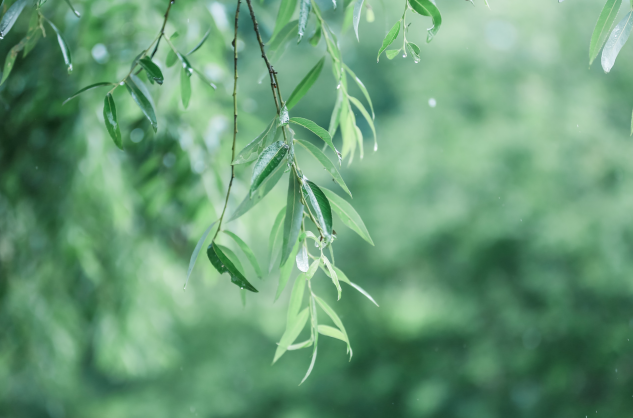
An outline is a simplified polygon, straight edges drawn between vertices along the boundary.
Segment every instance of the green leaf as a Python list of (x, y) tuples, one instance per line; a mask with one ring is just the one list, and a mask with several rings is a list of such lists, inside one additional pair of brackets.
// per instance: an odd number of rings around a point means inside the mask
[(422, 15), (431, 17), (433, 23), (433, 27), (427, 29), (428, 33), (427, 38), (427, 43), (431, 42), (432, 40), (439, 30), (442, 22), (442, 18), (439, 10), (435, 4), (430, 0), (408, 0), (409, 4), (413, 10)]
[(76, 97), (82, 93), (99, 87), (108, 86), (112, 86), (116, 84), (117, 83), (107, 82), (100, 82), (93, 84), (83, 88), (78, 91), (63, 102), (62, 105), (64, 105), (68, 102)]
[(275, 300), (277, 300), (283, 291), (289, 279), (293, 269), (295, 263), (289, 260), (294, 260), (298, 251), (300, 245), (305, 237), (304, 235), (301, 235), (298, 240), (294, 244), (293, 249), (290, 256), (288, 261), (280, 267), (280, 274), (278, 286), (276, 293)]
[(296, 87), (290, 96), (286, 104), (287, 109), (290, 110), (298, 103), (309, 90), (316, 81), (320, 74), (324, 64), (325, 57), (323, 57), (316, 64)]
[(304, 177), (304, 181), (302, 185), (303, 198), (308, 205), (309, 212), (313, 215), (317, 222), (322, 234), (324, 234), (324, 238), (329, 239), (332, 233), (332, 213), (330, 205), (326, 197), (318, 186)]
[(331, 117), (328, 132), (333, 139), (340, 122), (340, 118), (342, 110), (343, 98), (343, 92), (341, 89), (337, 89), (337, 96)]
[(256, 288), (253, 287), (228, 257), (223, 252), (221, 248), (212, 242), (207, 249), (207, 254), (211, 263), (220, 274), (227, 273), (231, 276), (231, 281), (238, 286), (253, 292), (258, 292)]
[(14, 66), (17, 57), (19, 53), (23, 48), (26, 42), (26, 38), (19, 43), (12, 47), (5, 59), (4, 67), (3, 68), (2, 77), (0, 80), (0, 85), (3, 84), (10, 74)]
[(208, 80), (205, 75), (198, 70), (194, 68), (193, 67), (194, 72), (198, 75), (200, 79), (202, 79), (204, 83), (210, 86), (215, 90), (217, 89), (216, 85)]
[(23, 55), (23, 58), (26, 57), (35, 46), (41, 36), (42, 32), (40, 25), (40, 17), (38, 13), (34, 12), (31, 17), (27, 34), (26, 38), (26, 42)]
[(139, 63), (146, 72), (149, 79), (154, 81), (160, 85), (162, 85), (164, 80), (163, 74), (158, 66), (154, 63), (150, 57), (146, 56), (139, 60)]
[(598, 55), (600, 50), (606, 41), (609, 33), (617, 16), (622, 0), (607, 0), (599, 16), (591, 37), (589, 53), (589, 64), (590, 66)]
[(317, 355), (318, 331), (316, 304), (314, 300), (314, 294), (310, 299), (310, 310), (312, 334), (313, 346), (313, 353), (312, 357), (311, 362), (305, 376), (302, 380), (299, 385), (301, 385), (309, 376), (314, 367)]
[(65, 0), (68, 5), (72, 11), (75, 15), (77, 18), (81, 17), (80, 13), (77, 11), (71, 3), (70, 0)]
[(222, 231), (231, 237), (238, 245), (242, 251), (249, 261), (260, 280), (263, 276), (263, 274), (256, 257), (253, 252), (247, 244), (239, 237), (235, 234), (229, 231)]
[(334, 323), (339, 329), (346, 339), (342, 341), (347, 342), (348, 347), (348, 351), (350, 354), (350, 360), (353, 354), (351, 348), (350, 342), (345, 329), (342, 322), (338, 316), (332, 308), (322, 299), (316, 295), (313, 295), (316, 301), (326, 314), (331, 318)]
[(54, 25), (51, 21), (44, 17), (47, 22), (56, 33), (58, 42), (60, 46), (61, 52), (62, 52), (65, 64), (66, 64), (68, 73), (71, 73), (73, 69), (71, 56), (70, 49), (58, 28)]
[(294, 342), (301, 332), (305, 326), (307, 322), (309, 315), (309, 309), (305, 308), (304, 310), (300, 312), (295, 320), (290, 324), (288, 324), (286, 330), (282, 336), (277, 348), (273, 361), (273, 364), (285, 353), (290, 345)]
[(308, 340), (288, 346), (287, 350), (289, 351), (293, 350), (297, 350), (310, 347), (313, 343), (312, 339), (308, 339)]
[(191, 50), (186, 54), (188, 56), (192, 54), (198, 50), (206, 41), (208, 38), (210, 34), (211, 29), (208, 29), (199, 43)]
[(372, 245), (374, 244), (362, 220), (358, 214), (350, 204), (335, 193), (325, 188), (321, 189), (329, 201), (333, 210), (334, 210), (345, 225), (354, 231), (365, 240)]
[(269, 273), (272, 268), (274, 260), (274, 251), (281, 226), (283, 221), (285, 217), (286, 208), (284, 206), (279, 212), (274, 221), (269, 238), (269, 269)]
[(4, 15), (0, 21), (0, 39), (4, 38), (8, 34), (15, 22), (22, 12), (24, 8), (27, 4), (27, 0), (17, 0), (11, 5)]
[(337, 296), (338, 294), (337, 300), (340, 300), (342, 291), (337, 275), (333, 267), (329, 261), (329, 260), (324, 254), (321, 258), (323, 261), (335, 286), (337, 290)]
[[(320, 264), (320, 258), (313, 261), (305, 275), (306, 280), (311, 280), (314, 275), (318, 269), (318, 268)], [(308, 232), (312, 233), (309, 231), (308, 231)]]
[(409, 53), (413, 56), (415, 64), (420, 62), (420, 49), (416, 44), (409, 42), (406, 43), (406, 48)]
[(290, 118), (290, 122), (294, 123), (303, 127), (311, 131), (322, 139), (335, 153), (339, 159), (339, 166), (340, 164), (341, 158), (340, 154), (333, 144), (332, 139), (328, 131), (318, 125), (314, 122), (304, 118), (294, 117)]
[(399, 50), (387, 50), (385, 53), (388, 59), (391, 60), (397, 56), (401, 50), (402, 49), (397, 49)]
[(601, 62), (603, 70), (607, 73), (611, 70), (620, 51), (628, 39), (633, 25), (633, 11), (629, 11), (624, 17), (616, 26), (609, 37), (602, 52)]
[(299, 16), (298, 27), (298, 42), (300, 42), (304, 34), (307, 24), (311, 9), (311, 0), (299, 0), (300, 4)]
[(104, 105), (103, 114), (106, 126), (109, 134), (118, 148), (123, 149), (121, 135), (118, 121), (117, 116), (115, 103), (112, 95), (109, 92), (104, 99)]
[[(380, 306), (377, 303), (370, 294), (358, 285), (350, 281), (344, 273), (338, 267), (334, 266), (333, 267), (337, 275), (338, 280), (341, 282), (347, 283), (349, 285), (353, 287), (367, 298), (378, 307)], [(329, 272), (325, 273), (329, 275)]]
[(157, 122), (154, 103), (146, 87), (139, 78), (134, 75), (130, 75), (125, 82), (128, 91), (134, 100), (150, 122), (154, 132), (157, 132)]
[(315, 32), (309, 41), (312, 46), (316, 47), (318, 44), (320, 40), (322, 32), (322, 29), (320, 25), (318, 25), (315, 31)]
[(356, 36), (358, 41), (359, 41), (359, 37), (358, 28), (362, 10), (364, 0), (356, 0), (354, 5), (353, 16), (353, 24)]
[(241, 216), (247, 212), (253, 207), (257, 204), (272, 190), (284, 173), (284, 170), (278, 169), (274, 174), (270, 176), (268, 180), (258, 189), (256, 194), (252, 197), (248, 192), (245, 199), (241, 203), (235, 211), (227, 222), (233, 221)]
[(288, 309), (287, 314), (287, 325), (292, 324), (296, 319), (298, 315), (302, 305), (303, 299), (306, 283), (305, 274), (300, 274), (295, 280), (289, 301)]
[[(166, 61), (166, 67), (170, 67), (174, 65), (178, 58), (175, 52), (171, 49), (170, 49), (167, 54)], [(179, 33), (177, 31), (168, 39), (171, 41), (178, 37)]]
[(225, 254), (226, 256), (233, 264), (243, 276), (245, 274), (245, 270), (239, 259), (235, 253), (229, 248), (225, 246), (215, 243), (215, 246)]
[(325, 169), (341, 187), (347, 193), (352, 197), (352, 195), (339, 172), (335, 166), (331, 161), (320, 149), (309, 142), (304, 140), (296, 139), (294, 140), (303, 147), (317, 159)]
[(301, 201), (301, 186), (295, 175), (292, 172), (289, 176), (289, 180), (284, 228), (281, 261), (282, 266), (288, 258), (299, 235), (303, 216), (304, 207)]
[(274, 139), (277, 133), (277, 117), (274, 117), (265, 129), (253, 140), (239, 152), (232, 163), (233, 165), (244, 164), (254, 161), (263, 150), (267, 146), (274, 142)]
[(187, 109), (190, 101), (191, 93), (191, 84), (190, 77), (187, 73), (187, 71), (183, 68), (180, 73), (180, 77), (181, 95), (183, 107)]
[(309, 259), (306, 240), (304, 242), (300, 247), (295, 259), (298, 269), (304, 273), (308, 272), (310, 264), (309, 263)]
[(197, 243), (191, 256), (189, 265), (187, 275), (186, 281), (183, 289), (186, 289), (190, 276), (198, 257), (199, 253), (205, 242), (207, 237), (216, 223), (218, 221), (214, 221), (205, 231), (202, 236)]
[(269, 53), (272, 54), (276, 53), (279, 48), (285, 45), (289, 40), (293, 38), (297, 30), (298, 26), (298, 21), (294, 20), (285, 25), (279, 32), (270, 39), (267, 45)]
[(282, 162), (288, 151), (288, 146), (281, 141), (277, 141), (263, 150), (253, 168), (253, 171), (251, 179), (250, 196), (253, 197), (258, 188), (272, 175)]
[(318, 332), (323, 335), (334, 338), (338, 339), (346, 343), (348, 342), (346, 336), (339, 330), (333, 327), (325, 325), (319, 325), (318, 328)]
[(275, 23), (275, 25), (272, 36), (274, 38), (290, 21), (295, 11), (297, 4), (297, 0), (282, 0), (279, 9)]
[(348, 98), (352, 104), (354, 104), (364, 117), (365, 118), (373, 133), (374, 139), (374, 150), (377, 151), (377, 139), (376, 132), (373, 120), (361, 102), (357, 99), (352, 96), (348, 96)]
[(352, 77), (363, 94), (365, 98), (369, 104), (372, 115), (372, 120), (373, 118), (374, 120), (375, 116), (373, 105), (369, 94), (365, 86), (362, 82), (350, 68), (345, 64), (344, 63), (344, 68), (350, 75)]
[(400, 19), (390, 30), (387, 34), (383, 40), (381, 48), (379, 50), (377, 58), (377, 62), (379, 62), (380, 55), (394, 42), (398, 35), (400, 30), (401, 24)]

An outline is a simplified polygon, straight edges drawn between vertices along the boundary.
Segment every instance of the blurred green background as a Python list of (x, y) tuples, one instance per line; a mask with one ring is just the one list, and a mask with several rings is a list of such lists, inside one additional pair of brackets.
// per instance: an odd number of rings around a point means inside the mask
[[(346, 326), (355, 354), (349, 363), (342, 342), (322, 337), (315, 370), (303, 386), (297, 386), (310, 362), (310, 350), (286, 353), (274, 366), (269, 365), (284, 327), (289, 289), (273, 304), (278, 272), (252, 283), (261, 290), (242, 307), (238, 289), (201, 257), (186, 291), (182, 290), (190, 254), (203, 231), (219, 215), (229, 175), (232, 77), (230, 40), (234, 3), (176, 1), (166, 32), (181, 31), (177, 46), (188, 51), (210, 27), (212, 37), (190, 60), (219, 86), (216, 92), (195, 78), (189, 110), (179, 103), (178, 68), (165, 69), (165, 85), (151, 87), (160, 120), (157, 136), (123, 89), (115, 91), (126, 151), (116, 149), (102, 124), (103, 91), (92, 91), (62, 107), (61, 102), (85, 84), (122, 79), (135, 55), (150, 43), (162, 23), (165, 1), (77, 1), (82, 17), (77, 20), (62, 1), (50, 1), (41, 10), (62, 29), (73, 51), (75, 72), (68, 76), (51, 30), (26, 59), (19, 58), (11, 76), (0, 88), (0, 416), (5, 417), (491, 417), (625, 417), (633, 411), (633, 259), (633, 159), (628, 127), (633, 98), (631, 45), (626, 45), (611, 74), (604, 75), (598, 63), (588, 70), (588, 42), (603, 2), (538, 0), (521, 2), (490, 0), (492, 10), (477, 2), (437, 0), (445, 22), (431, 45), (424, 44), (429, 19), (411, 15), (409, 39), (422, 47), (420, 64), (404, 59), (374, 61), (383, 36), (401, 14), (401, 2), (366, 0), (377, 15), (374, 23), (361, 19), (359, 44), (350, 30), (340, 38), (344, 59), (369, 88), (375, 107), (380, 150), (373, 154), (370, 131), (357, 114), (366, 139), (366, 157), (341, 170), (376, 245), (372, 248), (337, 220), (336, 264), (377, 299), (380, 309), (347, 286), (339, 303), (332, 282), (321, 273), (315, 279), (316, 291), (335, 307)], [(275, 113), (268, 84), (259, 80), (264, 70), (244, 3), (240, 31), (240, 148), (257, 135)], [(248, 215), (226, 226), (250, 243), (262, 265), (268, 265), (268, 235), (277, 212), (286, 203), (284, 181)], [(324, 52), (323, 42), (316, 49), (306, 42), (291, 46), (276, 66), (285, 98)], [(328, 62), (317, 84), (292, 112), (327, 126), (336, 90)], [(272, 31), (278, 3), (266, 1), (256, 8), (266, 40)], [(28, 12), (0, 44), (0, 60), (25, 35)], [(246, 193), (251, 168), (242, 168), (229, 207), (234, 208)], [(331, 181), (305, 156), (305, 171), (321, 184)], [(340, 9), (325, 13), (337, 32), (343, 17)], [(166, 51), (164, 43), (156, 59), (163, 64)]]

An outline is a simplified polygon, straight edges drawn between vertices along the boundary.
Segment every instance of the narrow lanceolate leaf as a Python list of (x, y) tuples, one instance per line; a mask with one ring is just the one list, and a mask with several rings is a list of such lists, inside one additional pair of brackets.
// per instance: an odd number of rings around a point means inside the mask
[[(338, 280), (341, 282), (347, 283), (349, 285), (353, 287), (367, 298), (378, 307), (379, 307), (378, 303), (376, 302), (370, 294), (358, 285), (350, 281), (344, 273), (338, 267), (334, 266), (333, 266), (335, 271), (337, 275)], [(326, 272), (327, 275), (330, 272)]]
[[(170, 49), (167, 54), (166, 61), (166, 66), (169, 67), (173, 66), (178, 59), (178, 58), (175, 52), (171, 49)], [(177, 31), (168, 39), (171, 41), (178, 37), (179, 33)]]
[(339, 330), (333, 327), (325, 325), (319, 325), (318, 328), (318, 332), (323, 335), (330, 337), (335, 338), (347, 343), (347, 337)]
[(337, 300), (340, 300), (342, 291), (337, 275), (330, 262), (328, 258), (324, 255), (321, 258), (323, 261), (335, 286), (337, 290), (337, 296), (338, 294)]
[(295, 321), (299, 313), (301, 306), (303, 302), (303, 298), (305, 290), (306, 283), (306, 279), (304, 274), (300, 274), (295, 280), (289, 301), (288, 309), (287, 314), (287, 325), (289, 325)]
[(63, 57), (65, 63), (67, 68), (68, 73), (71, 73), (73, 69), (71, 56), (70, 49), (58, 28), (48, 19), (44, 18), (55, 32), (57, 36), (57, 38)]
[(22, 12), (24, 8), (27, 4), (27, 0), (16, 0), (9, 8), (0, 21), (0, 39), (4, 38), (11, 29), (15, 22)]
[(235, 234), (229, 231), (224, 231), (224, 233), (230, 236), (238, 245), (244, 254), (246, 256), (257, 275), (260, 279), (263, 277), (263, 273), (260, 267), (255, 255), (248, 245), (241, 238)]
[(270, 176), (268, 180), (258, 189), (254, 196), (251, 196), (249, 192), (244, 200), (243, 200), (227, 222), (233, 221), (249, 211), (251, 209), (258, 203), (272, 190), (284, 173), (284, 170), (278, 169), (274, 174)]
[(263, 150), (254, 166), (251, 179), (250, 196), (253, 197), (258, 188), (272, 175), (282, 162), (288, 151), (288, 146), (281, 141), (277, 141)]
[(277, 117), (275, 117), (263, 131), (245, 147), (239, 152), (232, 163), (233, 165), (244, 164), (254, 161), (265, 147), (266, 147), (274, 142), (274, 138), (277, 132)]
[(288, 23), (278, 32), (270, 39), (267, 45), (269, 53), (273, 54), (279, 50), (283, 46), (291, 39), (293, 38), (297, 31), (299, 21), (295, 20)]
[(332, 138), (333, 138), (339, 125), (342, 110), (343, 100), (343, 93), (342, 89), (337, 89), (337, 96), (331, 117), (328, 132)]
[(290, 351), (294, 350), (298, 350), (312, 346), (313, 342), (312, 339), (308, 339), (308, 340), (288, 346), (287, 350)]
[(304, 207), (301, 201), (301, 186), (295, 175), (291, 173), (289, 177), (286, 211), (284, 227), (281, 262), (280, 264), (283, 265), (290, 255), (299, 235), (301, 227), (301, 223), (303, 216)]
[(387, 34), (383, 40), (381, 48), (379, 50), (377, 58), (377, 62), (379, 62), (380, 55), (394, 42), (398, 35), (400, 30), (401, 24), (400, 19), (390, 30)]
[(375, 118), (375, 115), (373, 105), (369, 94), (365, 86), (362, 82), (350, 68), (345, 64), (344, 63), (344, 68), (349, 74), (356, 83), (359, 88), (362, 92), (365, 98), (369, 104), (372, 115), (372, 118)]
[(273, 364), (285, 353), (290, 345), (294, 342), (301, 332), (305, 326), (307, 322), (309, 315), (309, 308), (306, 308), (298, 314), (296, 318), (292, 323), (288, 324), (286, 330), (282, 336), (277, 348), (273, 361)]
[(607, 0), (599, 16), (591, 37), (589, 53), (589, 61), (590, 66), (598, 55), (600, 50), (604, 44), (612, 27), (621, 5), (622, 0)]
[(181, 95), (183, 107), (187, 109), (189, 104), (191, 95), (191, 84), (190, 77), (187, 73), (185, 69), (183, 68), (180, 73), (180, 77)]
[(358, 110), (359, 110), (366, 120), (371, 129), (373, 133), (374, 139), (374, 150), (377, 150), (377, 137), (373, 119), (369, 114), (363, 105), (359, 100), (352, 96), (348, 96), (351, 103), (355, 105)]
[(107, 86), (111, 86), (115, 85), (115, 83), (109, 82), (99, 82), (94, 84), (93, 84), (83, 88), (78, 91), (63, 102), (62, 105), (65, 105), (66, 103), (80, 95), (80, 94), (93, 89), (100, 87)]
[(387, 50), (385, 53), (388, 59), (391, 60), (397, 56), (400, 53), (401, 49), (397, 49), (399, 50)]
[(245, 270), (239, 259), (235, 253), (229, 248), (216, 243), (214, 245), (217, 249), (222, 251), (223, 255), (224, 253), (228, 259), (238, 270), (243, 275), (245, 274)]
[(420, 48), (415, 44), (407, 41), (406, 45), (406, 49), (413, 57), (415, 63), (419, 63), (420, 61)]
[(439, 30), (441, 25), (442, 21), (441, 15), (436, 5), (430, 0), (408, 0), (409, 4), (413, 10), (420, 14), (431, 17), (433, 23), (433, 27), (427, 29), (428, 33), (427, 38), (427, 43), (431, 42), (432, 40)]
[(71, 0), (66, 0), (66, 2), (72, 11), (75, 15), (77, 18), (81, 17), (80, 13), (77, 11), (70, 1)]
[(308, 254), (306, 241), (304, 239), (304, 243), (300, 247), (295, 259), (298, 269), (304, 273), (308, 272), (310, 264), (309, 263), (309, 258)]
[(374, 244), (361, 218), (351, 205), (349, 203), (333, 192), (325, 188), (321, 188), (322, 191), (329, 201), (333, 210), (335, 211), (343, 223), (372, 245)]
[(290, 118), (290, 122), (297, 124), (311, 131), (322, 139), (335, 153), (339, 159), (339, 165), (341, 160), (340, 154), (333, 144), (332, 139), (328, 131), (318, 125), (314, 122), (304, 118), (294, 117)]
[(347, 342), (348, 346), (348, 351), (350, 354), (350, 360), (353, 354), (352, 352), (350, 343), (345, 329), (342, 322), (334, 310), (322, 299), (314, 294), (314, 297), (316, 301), (323, 310), (332, 320), (344, 336), (346, 338), (343, 341)]
[(352, 197), (352, 195), (350, 191), (346, 185), (342, 177), (336, 167), (331, 161), (320, 149), (309, 142), (304, 140), (296, 139), (295, 141), (303, 147), (318, 160), (325, 169), (341, 187), (347, 193)]
[(163, 74), (158, 66), (154, 63), (150, 57), (146, 56), (139, 60), (139, 63), (144, 70), (146, 71), (148, 79), (151, 79), (160, 85), (162, 85), (164, 80)]
[(283, 291), (289, 279), (293, 269), (295, 263), (291, 261), (295, 259), (297, 253), (300, 246), (305, 238), (305, 234), (301, 234), (299, 238), (294, 244), (293, 249), (288, 260), (281, 266), (280, 270), (280, 274), (278, 286), (276, 293), (275, 300), (277, 300)]
[(210, 34), (211, 29), (208, 29), (199, 43), (191, 50), (186, 54), (188, 56), (192, 54), (198, 50), (206, 41), (208, 38)]
[(0, 80), (0, 85), (4, 83), (4, 82), (8, 77), (14, 67), (15, 61), (19, 53), (23, 48), (26, 42), (26, 38), (19, 43), (12, 47), (5, 59), (4, 67), (3, 68), (2, 77)]
[(23, 57), (26, 57), (33, 48), (34, 48), (42, 34), (42, 30), (40, 26), (40, 17), (38, 13), (34, 12), (31, 17), (27, 34), (26, 39), (26, 43), (24, 49)]
[(298, 42), (300, 42), (305, 32), (305, 31), (310, 13), (311, 9), (311, 0), (299, 0), (300, 4), (299, 16), (298, 27)]
[(332, 211), (328, 199), (317, 185), (305, 178), (302, 187), (303, 197), (308, 206), (310, 212), (316, 220), (321, 231), (321, 233), (325, 235), (324, 238), (328, 239), (332, 233)]
[(272, 36), (274, 38), (290, 21), (295, 11), (297, 4), (297, 0), (281, 0), (280, 6), (275, 23), (275, 25)]
[(320, 25), (318, 25), (313, 36), (311, 37), (309, 41), (312, 46), (316, 47), (318, 44), (320, 40), (322, 33), (322, 29)]
[(317, 63), (297, 86), (292, 93), (286, 103), (287, 110), (291, 110), (309, 90), (318, 78), (320, 74), (324, 64), (325, 57), (321, 58)]
[(120, 129), (118, 122), (116, 110), (115, 103), (111, 93), (108, 93), (105, 98), (104, 103), (104, 107), (103, 114), (106, 126), (109, 134), (118, 148), (123, 149), (122, 144), (122, 140), (121, 136)]
[(364, 0), (356, 0), (354, 5), (353, 16), (353, 24), (357, 40), (359, 40), (359, 36), (358, 29), (359, 24)]
[(186, 289), (190, 276), (198, 257), (200, 251), (203, 246), (206, 239), (217, 221), (214, 221), (205, 231), (202, 236), (197, 243), (191, 256), (189, 265), (187, 275), (186, 281), (183, 288)]
[(618, 23), (611, 33), (606, 43), (602, 53), (601, 62), (603, 69), (606, 73), (610, 72), (620, 51), (628, 39), (633, 25), (633, 10), (626, 14), (624, 18)]
[(207, 255), (211, 263), (220, 274), (227, 273), (231, 276), (231, 281), (241, 288), (254, 292), (258, 292), (257, 289), (253, 287), (230, 259), (226, 255), (221, 249), (212, 242), (207, 249)]
[(311, 362), (305, 376), (302, 380), (299, 385), (301, 385), (309, 376), (314, 367), (316, 360), (317, 355), (318, 337), (318, 327), (317, 316), (316, 303), (313, 296), (310, 299), (310, 303), (309, 310), (310, 308), (311, 326), (311, 335), (313, 343), (313, 353), (312, 357)]
[(279, 212), (274, 221), (269, 238), (269, 265), (268, 272), (272, 269), (274, 259), (275, 249), (282, 223), (285, 217), (286, 208), (284, 206)]
[(157, 132), (157, 122), (154, 103), (146, 87), (139, 78), (132, 74), (125, 82), (128, 91), (134, 100), (150, 122), (154, 132)]

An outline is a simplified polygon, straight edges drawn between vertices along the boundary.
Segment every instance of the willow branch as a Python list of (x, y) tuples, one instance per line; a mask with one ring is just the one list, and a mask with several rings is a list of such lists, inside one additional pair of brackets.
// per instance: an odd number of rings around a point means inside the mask
[(233, 94), (234, 126), (232, 147), (231, 168), (231, 176), (222, 213), (218, 223), (218, 228), (212, 241), (213, 242), (221, 229), (223, 218), (225, 214), (234, 178), (235, 178), (235, 172), (233, 162), (235, 158), (235, 151), (236, 139), (238, 131), (237, 124), (238, 117), (237, 102), (237, 92), (238, 72), (237, 68), (238, 60), (237, 42), (238, 30), (238, 23), (241, 1), (242, 0), (237, 0), (237, 4), (235, 16), (234, 31), (234, 38), (232, 42), (234, 53), (234, 83)]
[(156, 45), (150, 57), (153, 58), (157, 52), (160, 42), (165, 33), (164, 31), (168, 20), (170, 11), (172, 6), (175, 2), (177, 0), (168, 0), (169, 4), (165, 14), (164, 19)]

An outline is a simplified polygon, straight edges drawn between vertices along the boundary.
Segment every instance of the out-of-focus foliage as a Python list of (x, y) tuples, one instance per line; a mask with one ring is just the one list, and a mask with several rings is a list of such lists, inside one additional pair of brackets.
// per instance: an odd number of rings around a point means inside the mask
[[(320, 271), (313, 284), (344, 321), (355, 354), (350, 363), (342, 354), (344, 342), (322, 338), (318, 366), (301, 388), (296, 386), (309, 363), (311, 350), (288, 353), (270, 367), (284, 324), (291, 285), (274, 305), (277, 275), (253, 280), (260, 293), (247, 295), (246, 308), (241, 307), (239, 290), (206, 263), (197, 264), (186, 292), (182, 290), (189, 258), (200, 235), (219, 214), (229, 173), (231, 122), (230, 17), (223, 23), (220, 3), (184, 3), (173, 9), (167, 33), (179, 30), (183, 51), (194, 47), (211, 26), (209, 39), (191, 60), (219, 87), (215, 93), (193, 76), (191, 102), (186, 112), (180, 103), (179, 67), (163, 68), (165, 83), (154, 88), (159, 130), (155, 136), (149, 122), (122, 89), (114, 93), (125, 152), (116, 149), (102, 125), (102, 93), (88, 92), (62, 107), (61, 103), (80, 88), (114, 73), (122, 77), (139, 49), (148, 46), (162, 20), (163, 2), (73, 2), (82, 17), (78, 20), (64, 2), (47, 2), (48, 15), (59, 27), (73, 52), (73, 74), (69, 75), (52, 32), (15, 65), (0, 94), (0, 417), (206, 416), (211, 417), (271, 416), (288, 417), (529, 417), (628, 416), (633, 365), (631, 320), (633, 227), (633, 156), (626, 128), (631, 105), (629, 73), (633, 60), (624, 52), (607, 77), (596, 67), (586, 71), (587, 42), (601, 5), (587, 0), (575, 2), (491, 2), (491, 9), (462, 2), (439, 2), (445, 17), (440, 34), (421, 48), (420, 63), (399, 59), (375, 63), (376, 49), (402, 10), (370, 1), (376, 21), (360, 20), (361, 44), (349, 35), (340, 41), (349, 65), (365, 83), (373, 98), (380, 149), (341, 171), (376, 246), (372, 247), (354, 234), (339, 234), (345, 227), (335, 216), (337, 266), (376, 298), (379, 309), (343, 283), (344, 300), (339, 303), (330, 279)], [(272, 118), (269, 86), (257, 83), (264, 70), (248, 20), (244, 19), (240, 68), (241, 119), (238, 145), (245, 146)], [(227, 226), (247, 241), (266, 272), (269, 264), (265, 250), (275, 215), (285, 203), (285, 179), (253, 210)], [(277, 64), (286, 98), (323, 54), (323, 44), (316, 51), (295, 45)], [(332, 80), (322, 77), (292, 112), (326, 127), (337, 92)], [(250, 169), (237, 169), (238, 181), (229, 208), (235, 208), (248, 191)], [(29, 27), (24, 17), (0, 45), (3, 58)], [(267, 35), (272, 32), (278, 4), (264, 2), (259, 13)], [(337, 188), (332, 178), (304, 153), (315, 179)], [(421, 24), (406, 35), (421, 45), (428, 34)], [(371, 144), (371, 128), (359, 117), (364, 136)], [(226, 236), (222, 243), (236, 251), (239, 246)], [(298, 139), (308, 138), (309, 132), (296, 130)]]

